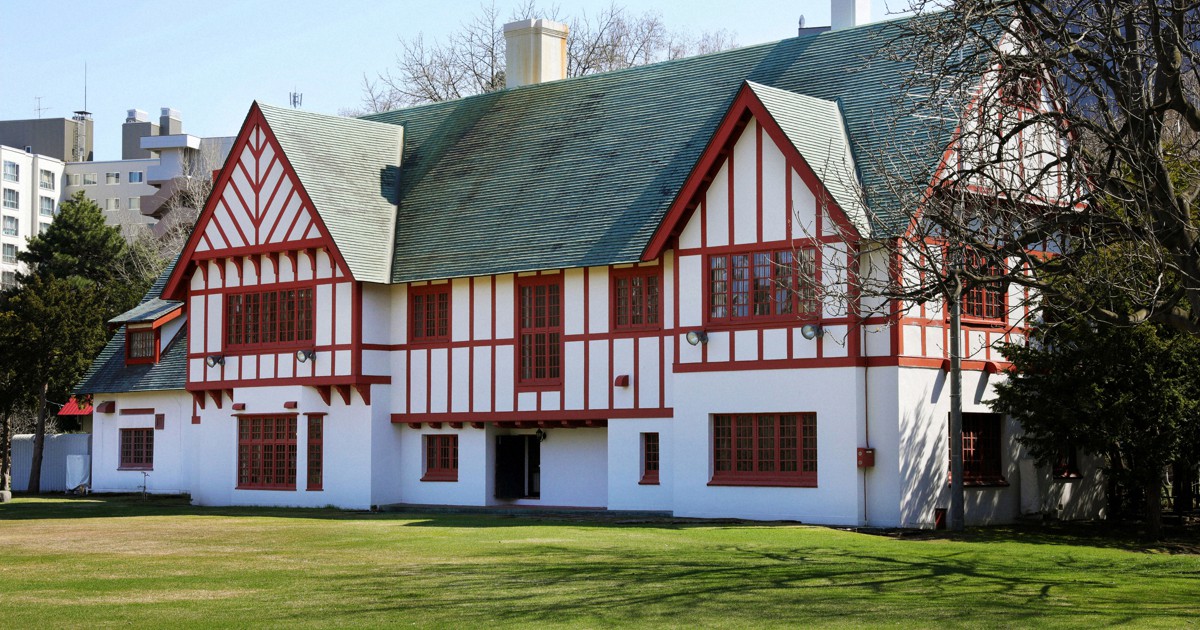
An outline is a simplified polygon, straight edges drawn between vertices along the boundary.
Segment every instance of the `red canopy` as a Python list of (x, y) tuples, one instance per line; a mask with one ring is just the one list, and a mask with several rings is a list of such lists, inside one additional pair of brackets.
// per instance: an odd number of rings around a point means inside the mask
[(79, 416), (92, 414), (93, 409), (91, 403), (85, 403), (81, 407), (75, 397), (71, 397), (69, 401), (62, 408), (57, 415), (62, 416)]

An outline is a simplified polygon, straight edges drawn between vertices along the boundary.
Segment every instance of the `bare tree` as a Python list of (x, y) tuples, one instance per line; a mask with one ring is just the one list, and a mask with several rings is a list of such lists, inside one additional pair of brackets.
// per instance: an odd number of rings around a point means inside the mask
[[(371, 77), (363, 74), (361, 107), (342, 110), (344, 116), (387, 111), (409, 105), (450, 100), (501, 89), (505, 86), (504, 73), (505, 45), (500, 11), (495, 4), (485, 4), (446, 41), (428, 43), (420, 33), (413, 39), (400, 39), (401, 50), (396, 59), (395, 67)], [(540, 9), (531, 1), (513, 8), (508, 21), (541, 17), (565, 22), (568, 26), (567, 56), (568, 60), (567, 76), (572, 77), (621, 69), (696, 54), (715, 52), (737, 46), (734, 35), (725, 30), (692, 34), (686, 31), (669, 31), (658, 13), (649, 11), (638, 15), (614, 3), (592, 15), (583, 12), (572, 18), (563, 17), (558, 8)]]

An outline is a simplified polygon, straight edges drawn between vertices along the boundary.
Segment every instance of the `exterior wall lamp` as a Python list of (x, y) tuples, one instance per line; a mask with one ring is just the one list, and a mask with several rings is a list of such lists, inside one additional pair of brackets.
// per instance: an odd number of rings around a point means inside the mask
[(690, 331), (686, 334), (686, 340), (690, 345), (695, 346), (699, 344), (707, 344), (708, 340), (708, 336), (706, 332), (702, 330), (696, 330)]
[(538, 429), (534, 434), (538, 442), (543, 442), (547, 439), (547, 434), (543, 429)]
[(225, 358), (221, 355), (208, 355), (205, 360), (206, 364), (209, 368), (213, 368), (219, 365), (225, 365)]
[(296, 351), (295, 355), (297, 360), (302, 363), (304, 363), (315, 358), (315, 351), (310, 349), (302, 349), (297, 351)]
[(819, 324), (814, 324), (811, 323), (805, 324), (801, 327), (801, 335), (808, 340), (813, 340), (822, 334), (823, 330)]

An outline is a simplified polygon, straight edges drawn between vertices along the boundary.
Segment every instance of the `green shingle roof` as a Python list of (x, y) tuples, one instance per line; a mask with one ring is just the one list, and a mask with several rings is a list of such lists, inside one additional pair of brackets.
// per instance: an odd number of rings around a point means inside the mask
[(261, 111), (355, 278), (364, 281), (387, 283), (390, 278), (392, 262), (392, 235), (395, 217), (395, 182), (404, 130), (396, 126), (362, 120), (323, 115), (259, 104)]
[[(110, 339), (98, 356), (94, 359), (88, 371), (74, 390), (73, 394), (89, 394), (184, 389), (186, 383), (187, 361), (187, 343), (186, 326), (182, 327), (172, 340), (162, 340), (165, 344), (158, 364), (138, 364), (127, 366), (125, 362), (125, 329), (123, 325)], [(124, 318), (133, 317), (151, 307), (172, 309), (182, 307), (182, 302), (161, 300), (161, 294), (176, 263), (171, 263), (151, 286), (138, 306), (113, 319), (110, 323), (133, 320)]]
[[(368, 116), (371, 120), (403, 126), (405, 131), (391, 276), (393, 282), (637, 261), (744, 81), (840, 104), (840, 116), (857, 156), (886, 156), (857, 161), (875, 233), (894, 232), (902, 219), (883, 169), (912, 181), (925, 183), (938, 155), (914, 172), (913, 151), (928, 153), (928, 122), (900, 115), (902, 80), (912, 65), (877, 53), (904, 32), (899, 20), (613, 72), (536, 85)], [(796, 101), (771, 92), (776, 108), (800, 139), (807, 131), (804, 110), (794, 110)], [(834, 137), (832, 111), (826, 106), (820, 117), (823, 137)]]
[(152, 322), (163, 316), (183, 307), (182, 302), (165, 300), (154, 298), (142, 302), (136, 307), (109, 320), (108, 323), (112, 325), (127, 323), (137, 323)]

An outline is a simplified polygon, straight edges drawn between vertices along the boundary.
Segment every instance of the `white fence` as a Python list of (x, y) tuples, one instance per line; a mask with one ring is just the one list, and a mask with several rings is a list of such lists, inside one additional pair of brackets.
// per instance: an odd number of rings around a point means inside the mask
[[(68, 490), (68, 460), (71, 455), (82, 455), (90, 461), (91, 434), (46, 435), (41, 475), (41, 492), (62, 492)], [(34, 435), (15, 435), (12, 441), (12, 489), (17, 492), (23, 492), (28, 489), (34, 444)], [(85, 468), (90, 470), (90, 462)]]

